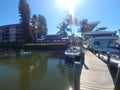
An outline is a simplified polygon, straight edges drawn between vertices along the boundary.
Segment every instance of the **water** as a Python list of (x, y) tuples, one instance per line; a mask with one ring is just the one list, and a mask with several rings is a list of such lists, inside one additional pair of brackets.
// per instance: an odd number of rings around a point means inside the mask
[[(65, 62), (64, 57), (64, 51), (31, 51), (32, 53), (27, 55), (19, 54), (18, 51), (14, 51), (12, 50), (10, 51), (0, 52), (0, 90), (78, 90), (74, 88), (79, 88), (79, 80), (80, 72), (77, 72), (76, 70), (78, 70), (80, 71), (80, 67), (77, 66), (77, 69), (76, 68), (73, 64), (68, 64), (70, 63)], [(79, 74), (76, 77), (76, 72)], [(77, 81), (77, 85), (76, 83)]]

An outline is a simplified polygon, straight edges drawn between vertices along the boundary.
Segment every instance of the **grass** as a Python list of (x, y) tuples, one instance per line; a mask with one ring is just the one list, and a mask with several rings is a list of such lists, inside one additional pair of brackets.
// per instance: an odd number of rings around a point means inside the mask
[(23, 44), (23, 46), (43, 46), (56, 45), (66, 45), (66, 43), (29, 43), (27, 44)]

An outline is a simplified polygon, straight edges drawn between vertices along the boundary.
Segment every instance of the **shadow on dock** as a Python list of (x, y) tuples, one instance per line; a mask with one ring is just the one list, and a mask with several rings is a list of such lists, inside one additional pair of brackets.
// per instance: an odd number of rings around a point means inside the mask
[(89, 70), (88, 66), (84, 63), (83, 65), (85, 68), (85, 69)]

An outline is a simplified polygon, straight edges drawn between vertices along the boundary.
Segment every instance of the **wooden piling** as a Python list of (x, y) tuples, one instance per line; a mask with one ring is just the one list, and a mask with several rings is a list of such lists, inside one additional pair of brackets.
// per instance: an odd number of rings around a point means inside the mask
[(107, 52), (107, 62), (109, 66), (110, 63), (110, 52)]
[(75, 60), (74, 67), (74, 90), (80, 90), (80, 73), (81, 69), (80, 66), (80, 62), (76, 61)]
[(115, 87), (114, 90), (120, 90), (120, 64), (118, 64), (116, 77), (115, 83)]

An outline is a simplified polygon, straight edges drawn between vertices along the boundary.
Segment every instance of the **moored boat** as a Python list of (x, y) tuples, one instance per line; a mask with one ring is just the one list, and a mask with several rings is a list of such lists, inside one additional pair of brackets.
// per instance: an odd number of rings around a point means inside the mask
[(76, 61), (80, 60), (80, 55), (81, 51), (80, 53), (80, 47), (71, 46), (70, 48), (69, 46), (69, 48), (65, 50), (65, 53), (66, 59), (78, 60)]

